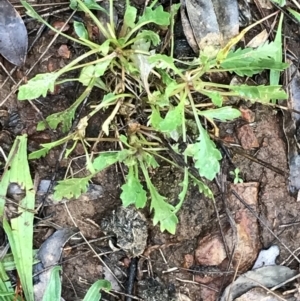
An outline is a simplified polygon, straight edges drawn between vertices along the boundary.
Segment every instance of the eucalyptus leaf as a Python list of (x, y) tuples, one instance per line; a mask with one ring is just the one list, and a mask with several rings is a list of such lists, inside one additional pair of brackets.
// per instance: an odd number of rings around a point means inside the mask
[(15, 65), (20, 66), (24, 64), (27, 52), (28, 42), (28, 36), (26, 28), (24, 23), (19, 13), (15, 9), (13, 5), (7, 0), (2, 0), (0, 3), (0, 54), (4, 57), (10, 62)]

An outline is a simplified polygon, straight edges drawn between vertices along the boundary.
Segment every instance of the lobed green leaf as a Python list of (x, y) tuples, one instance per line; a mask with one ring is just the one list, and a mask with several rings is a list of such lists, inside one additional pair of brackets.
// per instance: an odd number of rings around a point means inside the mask
[(146, 8), (143, 15), (140, 17), (138, 22), (137, 25), (140, 25), (144, 23), (146, 24), (149, 23), (154, 23), (158, 25), (164, 26), (168, 26), (170, 23), (170, 15), (169, 13), (164, 11), (162, 6), (161, 5), (153, 9), (150, 7), (146, 7)]
[(257, 48), (248, 48), (242, 49), (240, 48), (235, 51), (231, 51), (228, 55), (225, 60), (221, 62), (220, 66), (222, 68), (235, 73), (241, 76), (251, 76), (260, 72), (266, 69), (275, 70), (281, 71), (288, 67), (288, 64), (275, 61), (274, 57), (275, 57), (278, 50), (277, 46), (272, 42), (270, 43), (266, 43), (261, 46)]
[(138, 174), (135, 174), (134, 170), (134, 166), (130, 166), (129, 171), (126, 177), (126, 183), (121, 187), (122, 191), (120, 198), (121, 198), (124, 207), (125, 206), (126, 207), (132, 204), (133, 204), (138, 208), (144, 208), (146, 204), (147, 200), (146, 192), (140, 182), (138, 178)]
[(212, 91), (200, 89), (202, 90), (198, 91), (202, 94), (203, 94), (209, 97), (213, 103), (215, 105), (219, 107), (221, 107), (223, 102), (223, 98), (221, 94), (219, 93), (221, 92), (216, 91)]
[(131, 29), (135, 27), (136, 26), (135, 22), (137, 15), (137, 9), (134, 7), (130, 5), (129, 1), (126, 1), (126, 8), (124, 16), (124, 26)]
[(164, 120), (163, 119), (160, 114), (160, 111), (154, 106), (152, 106), (151, 113), (151, 115), (149, 117), (149, 124), (154, 128), (158, 130), (159, 128), (160, 123)]
[(220, 152), (216, 147), (214, 143), (210, 138), (206, 131), (203, 128), (198, 139), (200, 142), (188, 145), (185, 151), (185, 155), (193, 157), (195, 162), (195, 166), (199, 171), (200, 176), (207, 178), (209, 180), (213, 180), (218, 172), (220, 171), (220, 165), (219, 160), (221, 160), (222, 156)]
[(154, 186), (151, 187), (153, 188), (149, 188), (151, 196), (151, 202), (150, 209), (155, 211), (154, 212), (153, 221), (154, 226), (160, 223), (160, 228), (161, 232), (165, 231), (166, 230), (170, 233), (174, 235), (176, 231), (176, 226), (178, 222), (178, 218), (174, 212), (175, 208), (170, 204), (166, 203), (166, 198), (160, 195)]
[(181, 126), (183, 120), (184, 108), (184, 101), (181, 101), (174, 109), (170, 109), (163, 120), (160, 122), (158, 127), (162, 132), (166, 132), (169, 133)]
[(62, 132), (65, 133), (69, 131), (72, 125), (72, 122), (75, 115), (76, 110), (76, 106), (75, 108), (71, 108), (71, 107), (64, 111), (56, 113), (49, 115), (46, 119), (47, 123), (51, 129), (56, 129), (59, 124), (63, 125), (62, 126)]
[(59, 75), (56, 73), (47, 73), (43, 74), (39, 74), (27, 82), (27, 84), (20, 86), (18, 93), (18, 100), (28, 100), (37, 98), (41, 96), (45, 97), (47, 95), (48, 91), (53, 92), (55, 86), (55, 82)]
[(232, 90), (238, 93), (238, 95), (253, 102), (256, 102), (267, 103), (272, 99), (287, 99), (287, 95), (280, 85), (276, 86), (255, 86), (242, 85), (238, 86), (231, 86)]
[(194, 185), (197, 185), (200, 193), (203, 193), (205, 196), (210, 198), (213, 199), (214, 197), (213, 193), (207, 185), (198, 179), (192, 176), (191, 175)]
[(137, 34), (136, 39), (136, 40), (140, 40), (143, 39), (151, 42), (153, 46), (157, 46), (160, 42), (160, 38), (158, 34), (152, 31), (148, 30), (143, 30)]
[[(80, 74), (79, 79), (79, 80), (84, 86), (88, 86), (90, 83), (92, 79), (97, 78), (97, 79), (104, 74), (111, 62), (113, 58), (108, 58), (110, 59), (104, 60), (94, 65), (91, 65), (83, 67)], [(100, 87), (102, 88), (102, 83)]]
[(92, 163), (94, 168), (96, 172), (99, 172), (104, 169), (118, 162), (122, 162), (123, 161), (130, 155), (130, 151), (126, 149), (116, 152), (110, 152), (100, 153), (98, 157), (94, 159), (93, 163)]
[(50, 149), (46, 148), (42, 148), (42, 149), (35, 151), (29, 154), (28, 158), (29, 160), (38, 159), (42, 157), (45, 157), (48, 153)]
[(149, 57), (148, 58), (149, 63), (154, 64), (155, 64), (157, 68), (162, 69), (166, 69), (170, 68), (171, 69), (176, 73), (180, 73), (179, 69), (175, 66), (173, 58), (166, 55), (160, 54), (156, 54)]
[(78, 198), (81, 194), (86, 192), (88, 188), (89, 180), (90, 182), (90, 177), (85, 177), (83, 178), (75, 178), (67, 179), (60, 181), (58, 181), (58, 183), (54, 188), (54, 200), (59, 201), (65, 198), (69, 199), (74, 198)]

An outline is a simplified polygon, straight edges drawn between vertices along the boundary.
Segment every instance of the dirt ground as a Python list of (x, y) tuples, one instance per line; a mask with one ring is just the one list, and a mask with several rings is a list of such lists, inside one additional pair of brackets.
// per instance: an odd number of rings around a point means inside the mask
[[(290, 258), (285, 264), (297, 270), (299, 265), (296, 260), (290, 257), (290, 252), (295, 252), (297, 257), (300, 243), (299, 220), (300, 202), (288, 192), (289, 173), (287, 141), (283, 129), (283, 115), (281, 109), (241, 101), (235, 106), (244, 108), (252, 114), (251, 122), (241, 118), (234, 122), (220, 124), (220, 139), (215, 141), (222, 151), (224, 156), (221, 173), (217, 180), (209, 184), (215, 196), (215, 201), (205, 198), (196, 187), (191, 186), (186, 200), (178, 215), (180, 221), (175, 235), (160, 232), (158, 227), (152, 224), (149, 207), (136, 214), (135, 210), (125, 213), (123, 228), (132, 213), (139, 229), (141, 224), (146, 230), (146, 236), (142, 239), (146, 244), (144, 253), (138, 255), (137, 274), (134, 278), (134, 289), (130, 292), (133, 296), (126, 296), (129, 274), (134, 261), (129, 255), (132, 249), (126, 252), (120, 248), (122, 232), (116, 237), (109, 232), (110, 215), (121, 214), (120, 188), (124, 181), (120, 166), (115, 166), (102, 171), (93, 179), (93, 183), (102, 187), (103, 192), (91, 199), (87, 197), (65, 203), (46, 205), (37, 218), (34, 231), (35, 237), (34, 244), (37, 249), (57, 228), (77, 227), (82, 235), (75, 236), (64, 249), (62, 261), (63, 273), (63, 296), (66, 301), (80, 300), (93, 282), (104, 277), (112, 281), (113, 287), (112, 293), (103, 295), (103, 300), (184, 300), (217, 300), (225, 286), (232, 281), (233, 274), (226, 274), (228, 266), (222, 266), (222, 271), (214, 277), (205, 275), (213, 272), (200, 259), (201, 248), (205, 249), (210, 241), (220, 241), (221, 232), (233, 231), (229, 223), (229, 215), (239, 225), (238, 209), (244, 210), (253, 224), (252, 247), (238, 253), (244, 264), (237, 268), (240, 275), (250, 269), (261, 249), (266, 249), (275, 244), (279, 246), (281, 252), (276, 262), (279, 264)], [(63, 37), (58, 37), (40, 60), (41, 55), (47, 48), (53, 36), (46, 28), (29, 53), (24, 68), (13, 73), (14, 83), (2, 69), (0, 76), (0, 104), (9, 96), (0, 109), (1, 114), (0, 143), (4, 151), (8, 153), (17, 134), (28, 134), (29, 152), (38, 149), (39, 144), (56, 140), (64, 136), (59, 130), (36, 132), (36, 124), (51, 113), (58, 112), (70, 106), (80, 92), (80, 88), (76, 83), (63, 85), (54, 93), (31, 102), (16, 100), (15, 86), (18, 81), (35, 62), (39, 61), (27, 77), (31, 79), (35, 74), (51, 71), (62, 67), (84, 51)], [(31, 168), (37, 187), (42, 179), (57, 181), (64, 177), (70, 164), (73, 173), (80, 172), (84, 162), (82, 157), (84, 153), (79, 144), (72, 156), (73, 160), (60, 159), (62, 148), (52, 149), (46, 157), (30, 163)], [(176, 203), (180, 188), (181, 175), (170, 167), (162, 165), (152, 176), (153, 182), (171, 203)], [(233, 196), (232, 190), (237, 191), (240, 195), (250, 187), (252, 189), (249, 198), (254, 199), (257, 218)], [(293, 24), (285, 23), (290, 38), (287, 42), (287, 47), (299, 57), (299, 33)], [(92, 121), (87, 131), (88, 138), (96, 138), (102, 117), (98, 114)], [(31, 44), (35, 38), (36, 32), (40, 25), (33, 21), (26, 23)], [(232, 185), (234, 179), (230, 174), (237, 166), (240, 170), (243, 183)], [(72, 56), (66, 60), (57, 53), (61, 45), (67, 45)], [(66, 20), (68, 11), (50, 16), (49, 23)], [(91, 95), (86, 106), (97, 102), (97, 93)], [(9, 72), (14, 67), (3, 59), (2, 62)], [(250, 149), (241, 148), (242, 143), (255, 145)], [(87, 108), (83, 107), (77, 117), (82, 116)], [(211, 281), (202, 281), (206, 277)], [(234, 199), (235, 205), (229, 203)]]

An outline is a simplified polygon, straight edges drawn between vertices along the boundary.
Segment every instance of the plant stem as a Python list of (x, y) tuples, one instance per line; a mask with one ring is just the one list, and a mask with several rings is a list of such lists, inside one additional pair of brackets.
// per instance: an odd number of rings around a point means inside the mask
[(168, 148), (141, 148), (145, 151), (149, 152), (153, 152), (166, 151), (168, 151)]
[(134, 97), (133, 95), (124, 93), (125, 94), (112, 95), (112, 97), (108, 100), (105, 101), (105, 103), (102, 102), (94, 108), (94, 110), (88, 114), (88, 119), (92, 117), (94, 115), (101, 109), (105, 107), (107, 107), (114, 104), (114, 101), (120, 98), (133, 97)]
[(99, 45), (90, 41), (84, 41), (74, 38), (73, 37), (66, 34), (60, 30), (57, 29), (50, 24), (39, 15), (33, 8), (30, 4), (25, 1), (21, 1), (22, 5), (30, 12), (34, 12), (35, 16), (32, 16), (36, 19), (49, 28), (53, 31), (66, 38), (81, 45), (86, 46), (93, 48), (98, 48), (99, 46)]
[(117, 56), (115, 52), (113, 52), (109, 55), (93, 61), (90, 61), (90, 62), (75, 66), (71, 68), (70, 67), (68, 71), (72, 71), (78, 69), (88, 66), (93, 65), (98, 63), (103, 62), (107, 60), (110, 60)]
[(195, 106), (193, 98), (191, 94), (190, 90), (188, 90), (187, 93), (189, 99), (193, 112), (194, 117), (199, 131), (199, 134), (201, 134), (201, 133), (203, 129), (203, 128), (200, 121), (197, 111), (196, 107)]
[(106, 39), (107, 39), (111, 38), (109, 34), (105, 28), (101, 23), (97, 17), (93, 14), (81, 0), (77, 0), (78, 5), (85, 13), (91, 17), (91, 18), (97, 26)]
[(95, 78), (92, 78), (89, 83), (85, 90), (84, 91), (76, 100), (69, 108), (69, 109), (73, 110), (71, 109), (76, 109), (87, 96), (88, 98), (88, 96), (91, 92), (91, 91), (93, 88), (95, 82)]
[[(93, 49), (75, 59), (70, 63), (57, 72), (58, 76), (59, 76), (66, 72), (70, 70), (75, 70), (71, 68), (74, 66), (82, 60), (100, 51), (98, 50), (100, 49)], [(109, 56), (114, 57), (117, 55), (113, 52), (108, 56), (104, 57), (107, 59)], [(103, 58), (99, 60), (103, 60), (105, 58)]]
[(115, 30), (114, 25), (114, 13), (113, 0), (110, 0), (109, 3), (109, 9), (110, 25), (111, 33), (113, 34), (114, 38), (116, 38), (114, 28)]

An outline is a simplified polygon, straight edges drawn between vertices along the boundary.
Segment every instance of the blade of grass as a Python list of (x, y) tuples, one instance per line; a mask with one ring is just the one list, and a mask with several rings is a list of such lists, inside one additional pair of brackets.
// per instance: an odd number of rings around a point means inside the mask
[(0, 299), (4, 301), (12, 301), (14, 298), (14, 289), (13, 289), (9, 278), (6, 272), (2, 263), (1, 261), (0, 264)]
[(101, 295), (100, 290), (109, 291), (111, 290), (111, 284), (109, 281), (105, 280), (99, 280), (95, 282), (89, 289), (83, 300), (84, 301), (91, 301), (91, 300), (95, 301), (99, 301), (101, 297)]
[[(282, 62), (282, 54), (283, 56), (282, 49), (282, 26), (284, 13), (281, 13), (279, 21), (278, 26), (277, 32), (274, 41), (274, 46), (276, 46), (278, 50), (275, 54), (273, 58), (274, 58), (275, 62)], [(279, 84), (280, 76), (280, 71), (274, 70), (270, 70), (270, 85), (277, 85)], [(276, 103), (276, 99), (272, 99), (272, 103)]]
[(270, 0), (273, 2), (277, 4), (281, 7), (285, 6), (286, 5), (286, 1), (284, 0)]
[(299, 13), (291, 8), (287, 8), (288, 11), (295, 17), (298, 22), (300, 22), (300, 13)]
[[(13, 254), (9, 253), (4, 256), (5, 257), (1, 260), (0, 264), (2, 264), (6, 272), (7, 271), (11, 271), (16, 270), (16, 267), (14, 259)], [(34, 251), (33, 249), (33, 258), (35, 258), (33, 264), (33, 265), (39, 263), (39, 261), (40, 260), (36, 259), (36, 255), (38, 251), (36, 248)]]
[(57, 266), (53, 268), (52, 269), (49, 283), (46, 289), (45, 293), (43, 297), (43, 301), (60, 301), (61, 299), (61, 280), (60, 275), (61, 267), (59, 266)]
[(300, 6), (299, 2), (298, 2), (295, 0), (290, 0), (298, 7), (296, 8), (300, 9)]
[[(17, 270), (26, 299), (26, 301), (34, 301), (33, 294), (32, 268), (33, 262), (33, 225), (35, 198), (34, 190), (27, 159), (27, 136), (18, 136), (15, 141), (10, 153), (8, 159), (1, 182), (0, 189), (0, 215), (3, 219), (3, 227), (7, 235), (14, 258)], [(10, 183), (17, 183), (24, 191), (24, 197), (20, 200), (17, 212), (17, 217), (11, 219), (10, 224), (4, 215), (4, 211), (5, 197)]]

